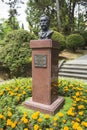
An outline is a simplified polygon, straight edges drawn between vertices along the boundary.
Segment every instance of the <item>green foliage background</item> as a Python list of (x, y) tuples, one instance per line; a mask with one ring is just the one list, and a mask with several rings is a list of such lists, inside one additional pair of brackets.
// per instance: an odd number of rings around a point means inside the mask
[(59, 43), (59, 51), (61, 51), (65, 49), (66, 48), (66, 44), (64, 35), (56, 31), (54, 31), (54, 33), (52, 35), (52, 40), (53, 40)]
[(80, 47), (83, 47), (85, 43), (84, 40), (84, 38), (79, 34), (72, 34), (68, 36), (66, 40), (66, 48), (74, 52)]
[(85, 46), (87, 46), (87, 30), (83, 31), (82, 30), (81, 34), (83, 37), (85, 41)]
[(0, 43), (0, 65), (9, 69), (11, 78), (13, 75), (16, 76), (20, 76), (22, 74), (26, 75), (25, 73), (28, 71), (24, 69), (28, 66), (29, 66), (30, 61), (29, 59), (31, 56), (31, 50), (29, 46), (30, 41), (31, 39), (35, 39), (35, 36), (27, 31), (25, 30), (17, 30), (10, 32), (3, 41), (3, 42)]

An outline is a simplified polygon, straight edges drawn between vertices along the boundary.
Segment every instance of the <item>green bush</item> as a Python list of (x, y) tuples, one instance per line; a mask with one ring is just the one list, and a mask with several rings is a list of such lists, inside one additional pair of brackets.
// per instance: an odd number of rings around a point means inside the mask
[(64, 36), (60, 33), (56, 31), (54, 31), (54, 33), (52, 35), (52, 39), (53, 41), (57, 41), (59, 44), (59, 49), (60, 51), (64, 50), (66, 46), (65, 41), (65, 40)]
[(25, 75), (27, 75), (25, 74), (29, 71), (27, 70), (30, 66), (28, 65), (30, 65), (30, 61), (29, 59), (31, 56), (31, 50), (29, 46), (29, 43), (31, 39), (35, 39), (35, 36), (34, 35), (29, 33), (28, 31), (24, 30), (16, 30), (11, 32), (10, 32), (4, 40), (0, 45), (0, 61), (1, 65), (10, 70), (10, 73), (11, 77), (14, 76), (21, 76), (22, 74)]
[(81, 32), (81, 34), (83, 37), (85, 41), (85, 46), (87, 46), (87, 30), (83, 32)]
[(74, 52), (79, 48), (82, 47), (84, 47), (84, 42), (85, 44), (84, 39), (80, 34), (72, 34), (68, 36), (66, 40), (66, 48)]

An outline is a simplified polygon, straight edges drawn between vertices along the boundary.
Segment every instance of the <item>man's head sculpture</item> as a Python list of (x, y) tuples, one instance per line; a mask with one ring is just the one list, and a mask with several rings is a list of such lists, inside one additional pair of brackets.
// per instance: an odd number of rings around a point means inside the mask
[(50, 39), (53, 32), (54, 31), (49, 30), (50, 20), (48, 16), (44, 14), (42, 16), (41, 14), (40, 21), (41, 31), (39, 33), (39, 38), (42, 39)]

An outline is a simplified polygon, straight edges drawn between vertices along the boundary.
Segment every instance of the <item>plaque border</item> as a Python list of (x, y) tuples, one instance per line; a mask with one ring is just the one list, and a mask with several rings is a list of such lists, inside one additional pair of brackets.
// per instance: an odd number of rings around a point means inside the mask
[[(34, 54), (34, 66), (37, 68), (47, 68), (47, 55), (45, 54)], [(40, 65), (35, 63), (35, 57), (37, 56), (41, 56), (45, 57), (46, 61), (45, 59), (45, 64), (43, 65), (44, 64), (40, 64)]]

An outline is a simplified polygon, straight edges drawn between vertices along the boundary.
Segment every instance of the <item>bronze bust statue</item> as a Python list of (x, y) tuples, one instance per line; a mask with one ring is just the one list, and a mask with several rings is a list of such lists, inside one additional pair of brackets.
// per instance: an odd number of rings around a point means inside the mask
[(48, 16), (44, 14), (42, 14), (40, 18), (40, 22), (41, 30), (38, 34), (40, 39), (50, 39), (53, 32), (53, 30), (52, 32), (49, 28), (50, 20)]

